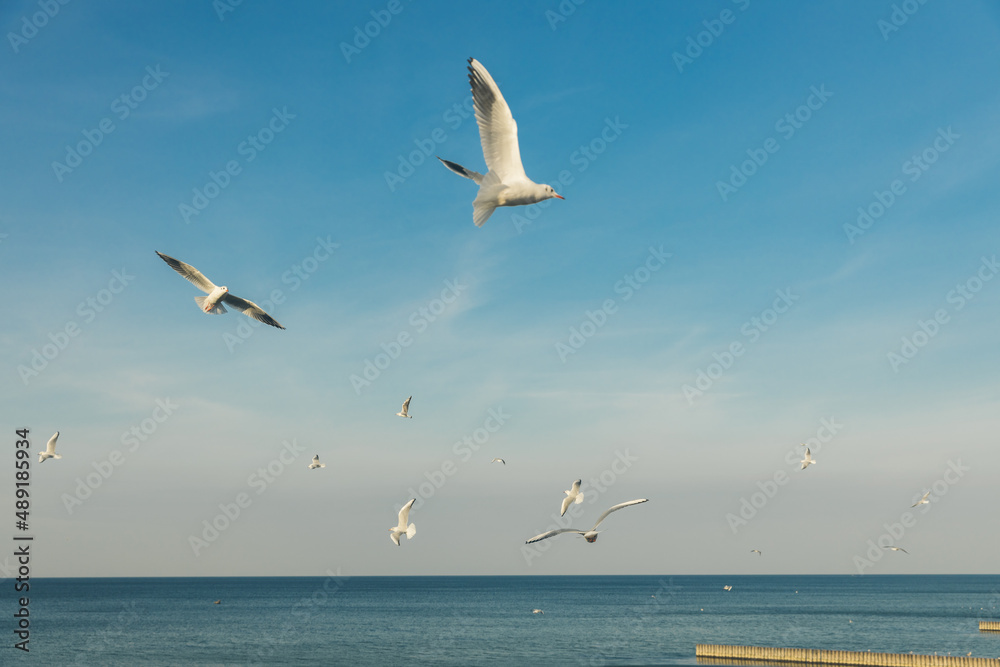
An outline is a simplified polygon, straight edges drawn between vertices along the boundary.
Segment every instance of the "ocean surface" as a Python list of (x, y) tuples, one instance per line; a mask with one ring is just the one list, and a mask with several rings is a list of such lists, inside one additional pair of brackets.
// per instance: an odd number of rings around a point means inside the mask
[(3, 596), (7, 643), (0, 652), (1, 664), (87, 665), (694, 665), (696, 643), (745, 644), (830, 649), (1000, 656), (1000, 633), (979, 633), (977, 620), (1000, 620), (1000, 576), (661, 576), (383, 577), (32, 579), (30, 594), (31, 632), (28, 655), (14, 648), (13, 584)]

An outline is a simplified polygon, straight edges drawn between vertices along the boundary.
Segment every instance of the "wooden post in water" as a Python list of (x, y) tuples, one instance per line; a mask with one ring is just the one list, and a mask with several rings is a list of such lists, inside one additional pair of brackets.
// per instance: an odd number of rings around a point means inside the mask
[(1000, 621), (979, 621), (979, 631), (991, 631), (1000, 632)]
[[(805, 664), (867, 666), (880, 667), (1000, 667), (1000, 659), (890, 653), (788, 648), (728, 645), (697, 644), (696, 649), (696, 658), (717, 658)], [(984, 628), (982, 624), (994, 622), (980, 622), (980, 630), (992, 630), (992, 628)], [(1000, 623), (995, 623), (997, 631), (1000, 631)]]

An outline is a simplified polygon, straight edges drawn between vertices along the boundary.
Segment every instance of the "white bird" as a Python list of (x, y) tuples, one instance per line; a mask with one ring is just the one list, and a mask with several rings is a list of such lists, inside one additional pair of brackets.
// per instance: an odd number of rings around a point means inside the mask
[(900, 547), (890, 546), (882, 548), (887, 549), (895, 551), (901, 551), (908, 554), (908, 552), (904, 549)]
[(544, 614), (544, 611), (540, 609), (533, 609), (532, 612), (534, 614)]
[(637, 499), (615, 505), (603, 513), (591, 529), (587, 531), (578, 530), (566, 528), (552, 530), (534, 537), (524, 542), (527, 544), (537, 542), (562, 533), (574, 533), (582, 535), (589, 543), (596, 542), (600, 531), (596, 531), (598, 527), (608, 515), (616, 511), (629, 506), (647, 502), (649, 499)]
[(723, 590), (730, 591), (733, 589), (732, 585), (725, 585)]
[(416, 532), (415, 525), (411, 523), (407, 525), (410, 509), (415, 501), (415, 497), (405, 504), (398, 513), (398, 525), (389, 529), (390, 535), (390, 539), (398, 546), (400, 546), (400, 537), (405, 534), (408, 539), (412, 539)]
[(804, 459), (800, 463), (802, 464), (800, 469), (807, 469), (808, 465), (817, 463), (811, 457), (810, 448), (806, 447)]
[(39, 463), (43, 462), (47, 459), (51, 458), (58, 459), (62, 459), (61, 455), (55, 453), (56, 442), (60, 433), (56, 432), (48, 441), (46, 446), (46, 450), (38, 452), (39, 458)]
[(925, 504), (929, 504), (930, 502), (928, 498), (931, 492), (929, 491), (924, 494), (922, 498), (912, 505), (911, 504), (911, 508), (917, 507), (919, 505)]
[(400, 412), (396, 413), (398, 417), (399, 416), (405, 418), (412, 418), (412, 416), (408, 415), (408, 410), (410, 402), (412, 398), (412, 395), (402, 403), (402, 407)]
[(757, 556), (761, 556), (762, 555), (761, 551), (754, 549), (753, 550), (752, 548), (751, 553), (755, 553), (759, 555)]
[(505, 465), (505, 463), (504, 459), (500, 458), (493, 458), (491, 462), (491, 463), (500, 462), (500, 463)]
[(580, 490), (582, 480), (578, 479), (573, 484), (570, 490), (564, 492), (567, 496), (562, 502), (560, 516), (563, 516), (571, 503), (582, 504), (585, 495)]
[(494, 80), (482, 64), (470, 57), (468, 67), (476, 120), (478, 124), (483, 152), (489, 173), (484, 175), (438, 157), (447, 168), (459, 175), (472, 180), (480, 186), (478, 193), (473, 203), (474, 209), (473, 222), (480, 228), (492, 214), (496, 207), (526, 205), (552, 198), (563, 199), (550, 185), (533, 183), (526, 175), (521, 161), (517, 136), (517, 127), (510, 110)]
[(195, 297), (196, 303), (204, 313), (221, 314), (228, 312), (222, 303), (230, 305), (244, 314), (258, 321), (280, 329), (286, 329), (259, 306), (251, 301), (230, 294), (227, 286), (217, 286), (194, 267), (186, 263), (156, 251), (156, 254), (178, 273), (201, 290), (207, 293), (208, 297)]
[(312, 461), (308, 467), (310, 468), (308, 469), (324, 468), (327, 466), (319, 461), (319, 456), (318, 454), (313, 457)]

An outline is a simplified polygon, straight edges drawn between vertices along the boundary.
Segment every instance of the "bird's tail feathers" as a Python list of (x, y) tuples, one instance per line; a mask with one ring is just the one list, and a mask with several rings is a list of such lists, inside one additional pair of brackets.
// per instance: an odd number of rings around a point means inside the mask
[(408, 539), (412, 539), (416, 533), (415, 524), (411, 523), (407, 528), (406, 533)]
[[(220, 302), (215, 305), (211, 311), (207, 311), (213, 314), (223, 314), (227, 312), (226, 308)], [(206, 296), (201, 296), (197, 297), (193, 297), (200, 309), (204, 310), (204, 303), (207, 298)]]
[(584, 501), (584, 495), (581, 491), (577, 496), (575, 500), (575, 504), (580, 504)]
[(468, 169), (456, 163), (437, 157), (448, 169), (461, 176), (472, 180), (477, 184), (481, 183), (484, 177), (479, 173)]
[(494, 204), (480, 203), (474, 203), (474, 211), (473, 218), (474, 224), (478, 227), (482, 227), (487, 221), (490, 218), (496, 207)]

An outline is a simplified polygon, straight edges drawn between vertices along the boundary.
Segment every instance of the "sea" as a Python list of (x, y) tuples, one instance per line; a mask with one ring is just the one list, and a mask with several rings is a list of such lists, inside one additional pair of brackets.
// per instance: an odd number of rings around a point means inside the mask
[(754, 645), (846, 650), (1000, 657), (1000, 633), (979, 632), (978, 620), (1000, 620), (1000, 575), (886, 576), (510, 576), (338, 577), (111, 578), (32, 578), (29, 596), (30, 632), (26, 653), (16, 648), (17, 601), (11, 593), (2, 595), (7, 643), (0, 652), (0, 664), (9, 665), (694, 665), (697, 643)]

